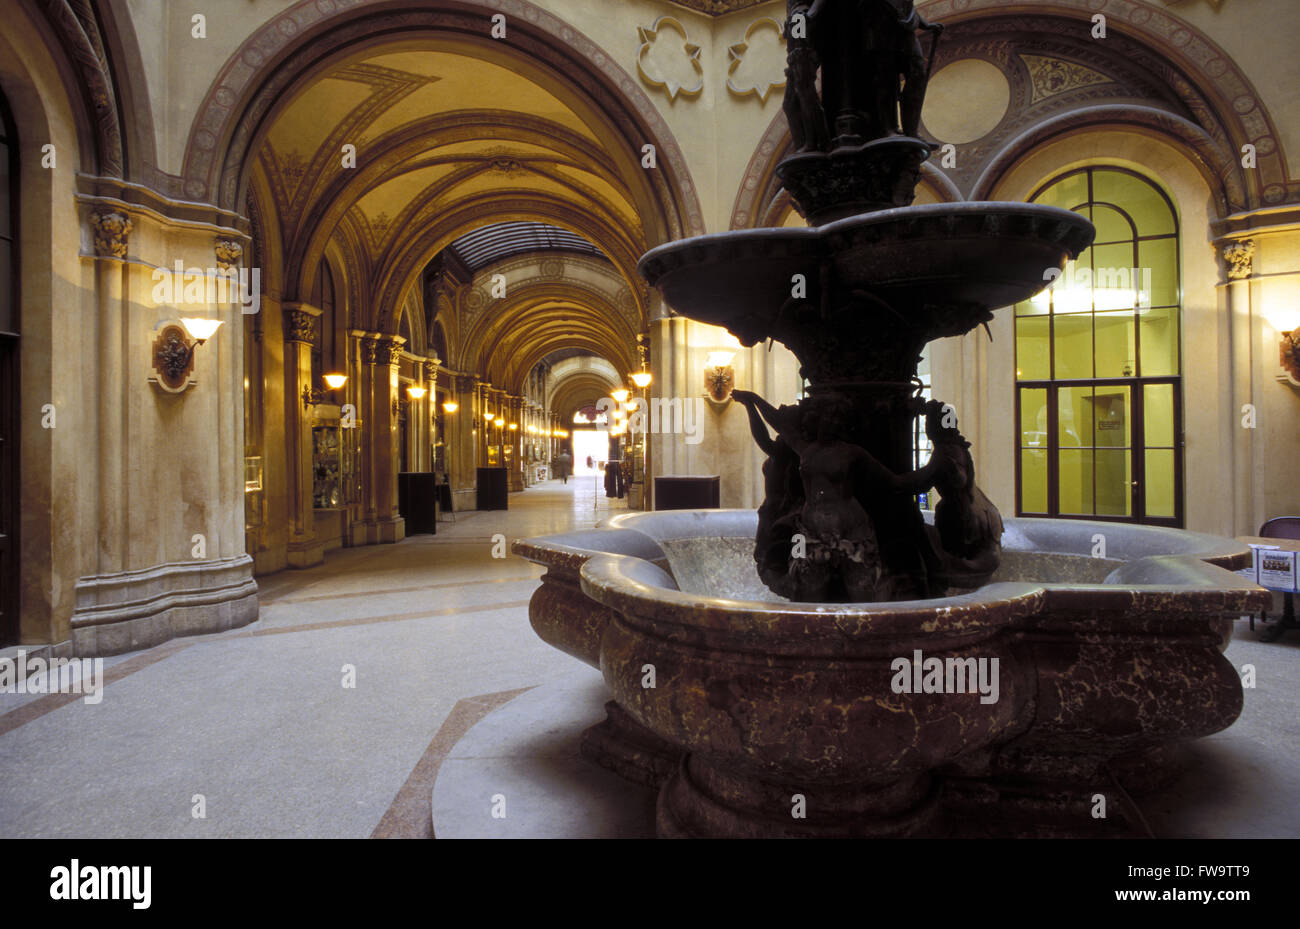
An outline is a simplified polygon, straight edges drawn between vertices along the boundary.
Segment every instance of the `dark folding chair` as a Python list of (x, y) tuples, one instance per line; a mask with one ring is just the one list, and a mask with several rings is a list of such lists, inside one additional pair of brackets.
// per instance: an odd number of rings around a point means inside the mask
[[(1264, 538), (1295, 540), (1300, 540), (1300, 516), (1285, 516), (1269, 519), (1261, 526), (1258, 535)], [(1259, 635), (1262, 641), (1274, 641), (1289, 629), (1298, 628), (1295, 617), (1294, 593), (1284, 593), (1284, 611), (1279, 623)], [(1260, 619), (1267, 622), (1267, 611), (1262, 611)], [(1254, 630), (1254, 617), (1252, 613), (1250, 626)]]

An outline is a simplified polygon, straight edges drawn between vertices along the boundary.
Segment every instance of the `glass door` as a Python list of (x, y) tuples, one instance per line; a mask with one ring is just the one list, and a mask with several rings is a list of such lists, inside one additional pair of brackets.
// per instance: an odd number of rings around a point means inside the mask
[(1017, 414), (1021, 425), (1017, 509), (1022, 515), (1127, 521), (1178, 526), (1182, 523), (1181, 397), (1177, 378), (1160, 381), (1110, 380), (1082, 383), (1022, 382), (1018, 389)]

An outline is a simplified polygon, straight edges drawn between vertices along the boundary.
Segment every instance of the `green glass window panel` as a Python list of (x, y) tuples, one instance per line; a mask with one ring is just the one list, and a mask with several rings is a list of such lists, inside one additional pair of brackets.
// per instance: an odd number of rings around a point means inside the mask
[(1094, 452), (1095, 472), (1095, 514), (1101, 516), (1127, 517), (1132, 515), (1132, 482), (1131, 451), (1126, 449), (1099, 449)]
[(1072, 210), (1088, 202), (1088, 178), (1086, 170), (1060, 180), (1046, 188), (1033, 202)]
[(1021, 318), (1016, 322), (1017, 342), (1017, 370), (1018, 380), (1046, 380), (1051, 377), (1050, 358), (1051, 341), (1050, 318), (1046, 317)]
[(1092, 337), (1093, 319), (1090, 313), (1054, 317), (1055, 375), (1057, 379), (1083, 379), (1093, 377), (1093, 348)]
[(1038, 448), (1046, 448), (1048, 439), (1048, 391), (1044, 389), (1020, 389), (1021, 444), (1023, 447)]
[(1032, 316), (1046, 316), (1051, 310), (1051, 291), (1046, 287), (1040, 293), (1033, 298), (1017, 304), (1015, 310), (1017, 317)]
[(1048, 456), (1046, 450), (1034, 449), (1027, 449), (1021, 451), (1021, 506), (1023, 512), (1046, 514), (1048, 510)]
[(1131, 424), (1130, 393), (1127, 387), (1119, 388), (1107, 386), (1097, 386), (1092, 400), (1094, 428), (1094, 447), (1126, 447), (1130, 445), (1130, 428)]
[(1173, 448), (1175, 435), (1174, 388), (1172, 384), (1144, 385), (1144, 401), (1143, 420), (1145, 436), (1144, 443), (1148, 448)]
[(1096, 170), (1093, 179), (1093, 195), (1096, 200), (1119, 205), (1128, 213), (1137, 227), (1140, 235), (1172, 234), (1176, 231), (1174, 215), (1169, 205), (1159, 191), (1149, 181), (1124, 172), (1109, 170)]
[(1092, 220), (1097, 231), (1095, 241), (1101, 243), (1132, 241), (1135, 237), (1134, 226), (1122, 212), (1110, 206), (1101, 204), (1093, 204), (1092, 209)]
[(1123, 314), (1113, 313), (1099, 314), (1095, 318), (1096, 377), (1104, 378), (1132, 377), (1136, 372), (1136, 318), (1133, 313)]
[(1151, 292), (1150, 305), (1154, 307), (1175, 306), (1180, 302), (1179, 293), (1179, 278), (1180, 272), (1177, 259), (1177, 244), (1175, 239), (1159, 239), (1139, 243), (1139, 266), (1144, 269), (1150, 269)]
[(1094, 388), (1090, 386), (1084, 387), (1063, 387), (1058, 389), (1058, 444), (1060, 448), (1073, 447), (1091, 447), (1094, 443), (1093, 410)]
[(1058, 454), (1058, 485), (1060, 513), (1067, 515), (1094, 515), (1093, 492), (1093, 453), (1091, 449), (1062, 448)]
[(1132, 244), (1094, 246), (1092, 250), (1092, 284), (1094, 292), (1094, 306), (1098, 312), (1103, 312), (1134, 309), (1137, 305), (1139, 284), (1134, 281), (1134, 269), (1136, 265), (1136, 254)]
[(1148, 449), (1145, 453), (1145, 478), (1144, 482), (1146, 516), (1156, 518), (1175, 518), (1175, 453), (1173, 449)]
[(1147, 310), (1139, 315), (1140, 355), (1140, 375), (1146, 377), (1179, 375), (1179, 310), (1175, 308)]

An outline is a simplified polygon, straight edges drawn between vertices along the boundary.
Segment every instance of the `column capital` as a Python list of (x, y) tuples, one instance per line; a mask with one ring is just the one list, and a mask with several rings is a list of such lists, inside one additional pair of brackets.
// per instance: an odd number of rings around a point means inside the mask
[(381, 335), (374, 340), (376, 344), (376, 363), (380, 365), (397, 365), (400, 361), (401, 352), (405, 342), (405, 338), (398, 335)]
[(284, 320), (284, 338), (286, 342), (300, 342), (310, 344), (315, 342), (318, 320), (322, 311), (305, 303), (291, 303), (283, 306)]
[(1256, 242), (1251, 239), (1242, 239), (1227, 243), (1223, 248), (1222, 252), (1227, 268), (1227, 276), (1229, 281), (1246, 280), (1254, 275), (1254, 260), (1257, 249)]

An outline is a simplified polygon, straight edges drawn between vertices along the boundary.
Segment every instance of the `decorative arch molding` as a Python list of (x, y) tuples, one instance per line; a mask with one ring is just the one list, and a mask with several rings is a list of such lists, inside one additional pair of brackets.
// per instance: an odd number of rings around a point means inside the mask
[(183, 171), (183, 194), (193, 200), (210, 200), (231, 210), (236, 206), (255, 144), (280, 100), (292, 97), (302, 78), (339, 51), (387, 34), (409, 41), (423, 34), (442, 39), (465, 38), (465, 53), (479, 51), (491, 14), (512, 16), (509, 49), (546, 68), (554, 80), (610, 122), (626, 148), (625, 154), (639, 162), (642, 144), (655, 144), (661, 170), (640, 172), (659, 215), (649, 234), (653, 243), (705, 232), (702, 210), (685, 158), (665, 120), (627, 72), (587, 37), (553, 15), (523, 0), (444, 0), (432, 11), (422, 0), (358, 0), (346, 5), (340, 0), (302, 0), (264, 24), (231, 56), (200, 106), (187, 141)]
[(458, 369), (478, 371), (516, 393), (533, 366), (551, 353), (562, 348), (582, 348), (609, 361), (619, 371), (626, 373), (635, 368), (637, 327), (618, 309), (618, 296), (584, 280), (539, 278), (511, 284), (508, 298), (484, 305), (471, 317), (469, 303), (475, 293), (483, 300), (481, 290), (469, 289), (462, 303), (462, 344), (456, 359)]
[(260, 268), (263, 292), (266, 296), (283, 300), (284, 286), (283, 270), (285, 266), (281, 229), (273, 196), (261, 172), (255, 172), (246, 191), (244, 206), (244, 212), (249, 221), (253, 266)]
[[(1203, 167), (1222, 214), (1300, 199), (1300, 184), (1289, 179), (1276, 128), (1254, 87), (1230, 56), (1205, 35), (1171, 13), (1136, 0), (1128, 0), (1112, 11), (1105, 0), (1060, 0), (1049, 14), (1009, 6), (1002, 0), (936, 0), (925, 7), (926, 16), (952, 25), (968, 24), (992, 31), (1013, 29), (1053, 34), (1067, 28), (1077, 33), (1101, 9), (1123, 25), (1124, 35), (1116, 34), (1128, 54), (1138, 55), (1149, 70), (1162, 78), (1169, 97), (1185, 108), (1187, 115), (1142, 104), (1099, 104), (1068, 110), (1039, 121), (1000, 144), (973, 184), (963, 185), (929, 161), (923, 167), (924, 177), (943, 200), (983, 199), (1011, 158), (1049, 137), (1074, 128), (1138, 125), (1180, 142)], [(783, 216), (790, 202), (775, 174), (775, 166), (790, 153), (790, 141), (784, 113), (778, 113), (761, 139), (743, 175), (731, 216), (731, 229), (773, 225)], [(936, 69), (971, 52), (945, 39), (936, 61)], [(1237, 152), (1247, 142), (1257, 146), (1259, 172), (1242, 170)], [(1209, 129), (1188, 118), (1188, 114), (1209, 123)], [(989, 54), (976, 49), (977, 58)]]
[(120, 116), (115, 86), (95, 5), (87, 0), (39, 0), (38, 7), (53, 31), (60, 47), (78, 78), (75, 89), (93, 134), (95, 163), (92, 170), (98, 175), (114, 178), (124, 178), (123, 126)]
[[(1234, 157), (1239, 184), (1246, 192), (1245, 209), (1300, 199), (1300, 183), (1290, 180), (1276, 126), (1252, 83), (1231, 56), (1200, 30), (1165, 8), (1140, 0), (1054, 0), (1050, 14), (1009, 5), (1003, 0), (935, 0), (924, 7), (925, 16), (955, 27), (970, 26), (983, 32), (1016, 27), (1054, 41), (1088, 34), (1094, 14), (1104, 12), (1111, 21), (1106, 47), (1108, 57), (1121, 63), (1132, 62), (1159, 78), (1164, 88), (1186, 111), (1184, 118), (1189, 117), (1221, 147), (1237, 153), (1245, 143), (1257, 146), (1258, 170), (1247, 172)], [(959, 44), (941, 44), (935, 70), (961, 52)], [(949, 33), (954, 41), (963, 35), (956, 27)]]
[(436, 254), (469, 229), (500, 222), (533, 221), (548, 223), (571, 231), (602, 247), (625, 281), (637, 285), (630, 288), (640, 314), (645, 315), (649, 297), (648, 290), (635, 271), (639, 255), (631, 243), (621, 242), (622, 234), (607, 223), (564, 202), (533, 192), (517, 192), (505, 198), (499, 191), (463, 201), (447, 213), (436, 213), (416, 226), (408, 238), (392, 248), (390, 253), (396, 256), (375, 288), (373, 302), (377, 315), (373, 329), (389, 332), (390, 320), (384, 308), (396, 306), (398, 297), (416, 282), (423, 269)]
[(1204, 130), (1187, 120), (1156, 108), (1107, 105), (1069, 112), (1035, 126), (1007, 144), (995, 155), (975, 182), (971, 200), (987, 199), (997, 187), (1003, 177), (1026, 155), (1056, 137), (1103, 129), (1130, 128), (1160, 136), (1176, 144), (1198, 168), (1211, 192), (1221, 217), (1243, 209), (1245, 193), (1235, 169), (1236, 160), (1222, 150)]
[(617, 374), (609, 375), (593, 371), (575, 371), (553, 381), (547, 392), (552, 413), (558, 416), (566, 429), (572, 427), (574, 414), (584, 407), (594, 404), (600, 398), (608, 395), (622, 383)]
[[(308, 230), (310, 234), (296, 242), (288, 258), (300, 288), (307, 285), (313, 258), (351, 207), (368, 192), (394, 178), (397, 171), (413, 171), (435, 162), (432, 158), (412, 164), (410, 159), (432, 148), (473, 140), (485, 132), (491, 133), (494, 141), (539, 145), (579, 161), (595, 162), (604, 180), (631, 200), (631, 194), (617, 177), (615, 166), (600, 153), (590, 151), (590, 143), (562, 126), (539, 118), (523, 119), (519, 114), (457, 111), (429, 117), (384, 138), (356, 169), (334, 175), (327, 184), (312, 193), (313, 207), (294, 223), (295, 228)], [(464, 179), (460, 174), (444, 179), (393, 222), (393, 228), (403, 228), (416, 221), (418, 211), (435, 199), (441, 190)]]

